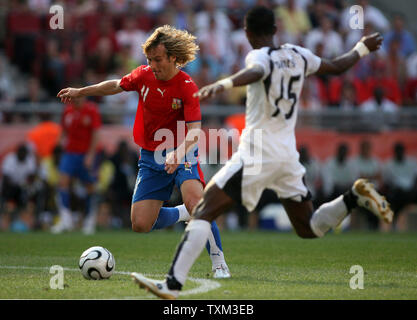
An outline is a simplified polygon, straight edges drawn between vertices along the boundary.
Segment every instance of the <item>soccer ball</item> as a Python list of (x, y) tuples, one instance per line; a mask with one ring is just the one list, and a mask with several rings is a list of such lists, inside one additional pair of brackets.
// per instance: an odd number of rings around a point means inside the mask
[(108, 279), (112, 274), (115, 268), (115, 260), (111, 252), (104, 248), (100, 246), (94, 246), (84, 251), (81, 256), (79, 262), (79, 267), (84, 278), (90, 280), (95, 280)]

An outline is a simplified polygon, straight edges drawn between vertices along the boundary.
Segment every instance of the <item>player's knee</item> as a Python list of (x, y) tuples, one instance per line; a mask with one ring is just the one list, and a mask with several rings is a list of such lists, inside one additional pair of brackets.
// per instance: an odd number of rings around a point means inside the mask
[(154, 223), (147, 220), (149, 219), (144, 219), (143, 217), (136, 213), (137, 214), (132, 214), (131, 217), (132, 230), (135, 232), (142, 233), (146, 233), (151, 231), (153, 224)]
[(132, 230), (135, 232), (142, 233), (146, 233), (150, 232), (152, 228), (152, 224), (136, 219), (132, 219)]
[(192, 214), (193, 210), (197, 205), (201, 199), (200, 197), (191, 197), (184, 201), (184, 204), (186, 208), (190, 215)]

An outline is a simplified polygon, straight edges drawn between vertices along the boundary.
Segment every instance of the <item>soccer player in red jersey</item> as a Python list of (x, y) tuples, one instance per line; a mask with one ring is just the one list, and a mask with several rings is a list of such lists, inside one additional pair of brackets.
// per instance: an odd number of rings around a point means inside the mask
[[(193, 96), (199, 90), (189, 75), (179, 69), (194, 59), (198, 47), (195, 43), (195, 37), (188, 33), (166, 25), (156, 29), (142, 46), (148, 61), (148, 66), (140, 66), (121, 79), (105, 81), (98, 84), (82, 88), (67, 88), (60, 91), (57, 95), (64, 103), (80, 97), (112, 95), (125, 91), (136, 91), (140, 94), (133, 132), (134, 140), (141, 148), (140, 152), (139, 169), (132, 201), (131, 213), (132, 229), (137, 232), (146, 232), (167, 227), (181, 221), (190, 221), (190, 214), (203, 195), (204, 178), (198, 162), (198, 152), (197, 145), (201, 127), (201, 116), (199, 99)], [(212, 260), (212, 269), (215, 278), (229, 278), (230, 274), (224, 258), (219, 231), (215, 222), (213, 222), (206, 247)], [(173, 208), (163, 207), (163, 202), (170, 198), (175, 184), (180, 189), (184, 204)], [(186, 126), (181, 131), (181, 123)]]
[(70, 204), (70, 186), (73, 179), (78, 177), (84, 185), (87, 191), (86, 204), (86, 211), (87, 215), (84, 220), (83, 233), (93, 233), (95, 228), (95, 206), (96, 200), (94, 191), (96, 178), (92, 173), (93, 165), (98, 138), (98, 130), (101, 125), (101, 119), (97, 105), (91, 102), (87, 102), (84, 97), (72, 101), (66, 106), (62, 115), (61, 125), (63, 130), (63, 144), (64, 153), (59, 163), (60, 177), (58, 195), (58, 204), (60, 219), (59, 223), (51, 228), (52, 233), (58, 233), (71, 230), (73, 226)]

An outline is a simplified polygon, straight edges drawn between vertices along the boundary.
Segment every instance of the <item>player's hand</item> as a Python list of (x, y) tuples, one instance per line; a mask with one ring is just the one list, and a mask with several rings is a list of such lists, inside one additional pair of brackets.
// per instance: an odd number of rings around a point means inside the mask
[(57, 97), (61, 99), (61, 102), (65, 103), (69, 103), (73, 101), (75, 99), (81, 97), (80, 93), (80, 89), (74, 88), (64, 88), (66, 89), (62, 89), (57, 95)]
[(217, 83), (217, 82), (210, 85), (205, 86), (193, 95), (194, 97), (198, 97), (201, 100), (207, 99), (208, 98), (213, 97), (218, 93), (223, 92), (225, 88), (224, 87), (223, 85)]
[(362, 37), (360, 41), (364, 43), (371, 53), (372, 52), (377, 50), (381, 47), (383, 39), (383, 38), (380, 34), (380, 33), (377, 32), (370, 35)]
[(179, 165), (179, 163), (176, 152), (175, 151), (171, 151), (171, 152), (167, 154), (165, 162), (165, 171), (169, 174), (171, 174), (175, 172), (175, 171)]

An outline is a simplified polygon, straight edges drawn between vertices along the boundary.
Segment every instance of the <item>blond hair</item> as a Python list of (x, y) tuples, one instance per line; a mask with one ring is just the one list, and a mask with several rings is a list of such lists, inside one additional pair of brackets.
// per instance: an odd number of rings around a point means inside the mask
[(142, 46), (143, 51), (145, 55), (149, 52), (149, 50), (154, 48), (160, 44), (163, 44), (166, 49), (168, 56), (172, 56), (176, 57), (176, 64), (181, 67), (183, 67), (188, 63), (194, 60), (199, 47), (195, 42), (196, 37), (184, 30), (178, 30), (173, 27), (168, 25), (164, 25), (163, 27), (158, 27)]

